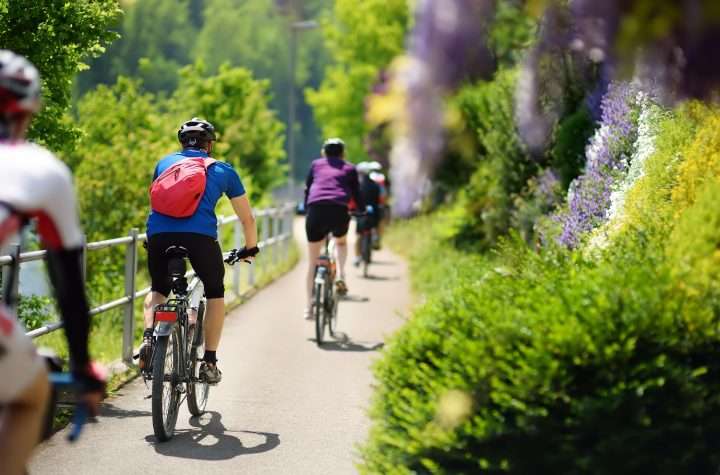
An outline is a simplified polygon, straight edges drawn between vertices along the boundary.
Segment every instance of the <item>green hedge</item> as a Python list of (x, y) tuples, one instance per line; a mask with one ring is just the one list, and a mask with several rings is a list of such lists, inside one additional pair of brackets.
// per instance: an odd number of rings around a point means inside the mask
[[(716, 184), (679, 220), (695, 232), (675, 235), (666, 245), (636, 237), (620, 242), (604, 255), (588, 260), (582, 254), (550, 249), (535, 254), (517, 239), (504, 244), (496, 254), (484, 257), (455, 251), (442, 238), (443, 215), (436, 216), (432, 238), (424, 238), (410, 259), (417, 275), (422, 275), (424, 283), (416, 286), (426, 298), (407, 325), (392, 339), (375, 369), (378, 385), (371, 411), (373, 426), (368, 443), (363, 448), (363, 473), (615, 473), (713, 473), (720, 464), (716, 443), (720, 438), (720, 337), (718, 333), (718, 286), (702, 285), (702, 300), (687, 292), (672, 248), (693, 247), (695, 261), (717, 248), (718, 207), (708, 219), (708, 203), (720, 196), (720, 185)], [(707, 273), (718, 267), (694, 266)], [(695, 274), (693, 282), (708, 282)], [(706, 222), (707, 233), (696, 228)]]

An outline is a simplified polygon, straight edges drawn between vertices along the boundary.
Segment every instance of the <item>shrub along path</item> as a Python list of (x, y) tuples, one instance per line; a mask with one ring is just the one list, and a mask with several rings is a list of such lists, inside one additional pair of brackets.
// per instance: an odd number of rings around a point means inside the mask
[(348, 341), (328, 344), (323, 350), (315, 346), (313, 324), (302, 319), (302, 283), (307, 261), (303, 258), (298, 266), (231, 313), (227, 320), (219, 357), (224, 381), (211, 391), (207, 414), (195, 421), (182, 406), (175, 438), (167, 443), (156, 444), (151, 424), (149, 393), (141, 380), (134, 381), (104, 403), (98, 424), (88, 425), (77, 445), (67, 445), (62, 431), (38, 451), (29, 472), (35, 474), (82, 474), (191, 473), (336, 474), (355, 473), (356, 445), (366, 438), (369, 425), (366, 412), (371, 392), (370, 364), (376, 357), (385, 337), (403, 323), (398, 314), (408, 308), (410, 298), (406, 267), (403, 261), (388, 251), (377, 253), (378, 265), (370, 267), (374, 279), (364, 280), (356, 269), (350, 266), (348, 279), (353, 300), (341, 302), (339, 330), (348, 334)]

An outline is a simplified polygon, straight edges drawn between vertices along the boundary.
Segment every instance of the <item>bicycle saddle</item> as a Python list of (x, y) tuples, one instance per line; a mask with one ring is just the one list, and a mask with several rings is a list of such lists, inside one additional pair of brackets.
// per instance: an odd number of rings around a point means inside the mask
[(164, 252), (165, 255), (171, 258), (173, 257), (184, 258), (188, 257), (188, 252), (186, 248), (181, 246), (176, 246), (174, 245), (167, 248)]
[(172, 278), (184, 277), (186, 270), (186, 263), (185, 258), (189, 257), (187, 249), (181, 246), (170, 246), (165, 250), (164, 254), (169, 258), (168, 263), (168, 272)]

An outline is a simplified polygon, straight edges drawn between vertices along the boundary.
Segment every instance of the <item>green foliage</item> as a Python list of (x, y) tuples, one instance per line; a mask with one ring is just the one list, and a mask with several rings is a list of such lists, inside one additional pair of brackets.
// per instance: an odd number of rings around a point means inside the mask
[(119, 74), (142, 79), (143, 88), (152, 92), (172, 95), (180, 84), (182, 67), (198, 63), (205, 65), (207, 74), (217, 74), (223, 64), (250, 69), (254, 77), (269, 80), (270, 104), (284, 124), (288, 119), (288, 92), (292, 85), (296, 98), (296, 177), (304, 176), (304, 162), (314, 158), (319, 148), (320, 137), (309, 106), (305, 103), (302, 92), (305, 86), (317, 87), (328, 59), (322, 41), (321, 32), (311, 30), (298, 32), (295, 44), (297, 49), (296, 80), (293, 85), (290, 76), (290, 51), (289, 24), (296, 19), (315, 19), (331, 4), (331, 0), (308, 0), (295, 3), (295, 13), (282, 12), (273, 1), (261, 0), (145, 0), (125, 3), (126, 16), (117, 26), (122, 38), (113, 44), (107, 54), (93, 62), (91, 70), (79, 75), (78, 94), (83, 95), (98, 84), (113, 84)]
[(534, 38), (537, 27), (536, 21), (527, 11), (526, 7), (512, 0), (501, 0), (496, 3), (497, 7), (496, 15), (490, 29), (490, 45), (499, 64), (506, 67), (511, 67), (522, 60), (522, 55), (529, 46)]
[(366, 0), (362, 2), (351, 0), (336, 0), (332, 23), (329, 18), (324, 21), (326, 44), (335, 62), (326, 68), (324, 79), (319, 89), (306, 91), (307, 100), (313, 107), (315, 117), (321, 125), (324, 137), (339, 136), (346, 141), (349, 159), (356, 161), (367, 158), (362, 141), (371, 128), (365, 123), (365, 99), (381, 71), (389, 66), (392, 59), (402, 51), (409, 19), (409, 9), (407, 0)]
[[(78, 105), (78, 123), (84, 132), (74, 160), (78, 164), (75, 172), (83, 228), (89, 242), (126, 235), (132, 227), (144, 230), (149, 207), (148, 190), (155, 164), (159, 159), (177, 148), (174, 134), (176, 121), (169, 121), (151, 93), (142, 93), (138, 81), (121, 77), (113, 87), (101, 86), (84, 97)], [(88, 289), (92, 301), (97, 304), (117, 298), (122, 295), (124, 270), (123, 265), (124, 251), (120, 247), (88, 253)]]
[(148, 199), (147, 190), (151, 181), (155, 162), (177, 148), (174, 132), (177, 124), (161, 114), (155, 96), (141, 91), (138, 81), (121, 77), (113, 87), (101, 86), (84, 97), (78, 105), (78, 123), (84, 131), (76, 160), (79, 164), (76, 173), (82, 220), (90, 241), (124, 235), (132, 227), (143, 229), (148, 210)]
[(39, 328), (47, 322), (51, 320), (51, 300), (49, 297), (33, 295), (27, 296), (20, 296), (18, 303), (17, 311), (18, 317), (20, 321), (28, 331)]
[(527, 182), (538, 170), (537, 164), (526, 153), (520, 143), (514, 124), (513, 101), (516, 79), (516, 71), (505, 70), (498, 73), (493, 81), (467, 86), (461, 90), (455, 100), (463, 116), (467, 128), (476, 134), (478, 143), (478, 164), (460, 198), (460, 205), (463, 209), (458, 225), (458, 240), (487, 248), (495, 243), (500, 236), (505, 234), (509, 229), (514, 197), (523, 190)]
[(595, 125), (587, 108), (582, 105), (576, 111), (563, 118), (558, 124), (554, 132), (553, 145), (549, 153), (552, 167), (558, 171), (562, 187), (567, 190), (571, 182), (581, 174), (585, 164), (585, 148), (595, 129)]
[(177, 86), (179, 68), (190, 62), (197, 32), (190, 21), (188, 0), (155, 0), (135, 2), (132, 8), (128, 8), (123, 24), (124, 33), (132, 33), (124, 35), (116, 44), (118, 52), (112, 56), (116, 74), (141, 78), (145, 88), (150, 91), (171, 91)]
[(697, 200), (681, 214), (667, 242), (667, 253), (676, 284), (676, 290), (683, 298), (684, 304), (681, 316), (690, 325), (701, 319), (711, 333), (717, 332), (713, 328), (720, 313), (720, 241), (720, 212), (717, 205), (720, 199), (720, 181), (715, 178), (706, 182), (699, 190)]
[(286, 169), (282, 162), (285, 155), (282, 147), (284, 126), (268, 107), (268, 81), (256, 81), (250, 72), (243, 68), (233, 68), (226, 64), (221, 66), (217, 74), (210, 77), (203, 77), (203, 67), (187, 67), (183, 69), (180, 86), (171, 100), (173, 109), (182, 120), (195, 116), (207, 118), (216, 126), (219, 134), (215, 155), (235, 166), (244, 180), (252, 179), (253, 187), (248, 187), (251, 201), (256, 204), (285, 179)]
[[(720, 347), (716, 316), (716, 288), (697, 301), (707, 312), (691, 312), (685, 296), (675, 290), (682, 281), (672, 273), (661, 243), (639, 239), (625, 240), (593, 262), (563, 250), (547, 249), (536, 255), (519, 242), (508, 242), (492, 257), (459, 253), (436, 235), (413, 252), (412, 264), (424, 268), (426, 301), (389, 344), (375, 369), (378, 385), (371, 412), (374, 423), (369, 441), (363, 449), (362, 471), (366, 473), (661, 473), (710, 473), (720, 461), (713, 448), (720, 416)], [(718, 237), (715, 218), (710, 232), (693, 238), (698, 254), (712, 257)], [(718, 199), (719, 187), (703, 195), (704, 205)], [(695, 214), (677, 236), (703, 218)]]
[(106, 28), (120, 13), (117, 0), (77, 0), (69, 2), (62, 0), (0, 0), (0, 42), (3, 48), (12, 50), (29, 58), (39, 68), (43, 81), (43, 110), (34, 121), (30, 133), (32, 139), (48, 145), (52, 150), (70, 152), (79, 133), (66, 115), (70, 102), (71, 84), (76, 73), (85, 67), (84, 61), (103, 52), (105, 46), (117, 36)]

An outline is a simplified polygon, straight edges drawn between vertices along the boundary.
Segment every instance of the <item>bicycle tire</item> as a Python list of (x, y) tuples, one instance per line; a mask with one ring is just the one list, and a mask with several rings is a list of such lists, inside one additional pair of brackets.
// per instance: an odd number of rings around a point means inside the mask
[(189, 412), (196, 417), (202, 415), (206, 409), (209, 393), (209, 384), (199, 380), (199, 368), (202, 356), (204, 352), (204, 344), (203, 325), (205, 309), (205, 301), (201, 300), (198, 309), (198, 314), (191, 341), (191, 345), (189, 359), (189, 372), (191, 379), (188, 383), (187, 403)]
[(371, 239), (371, 235), (368, 233), (363, 233), (361, 240), (361, 253), (363, 264), (363, 277), (368, 278), (368, 268), (371, 261), (371, 248), (372, 244)]
[[(175, 327), (169, 335), (158, 337), (155, 343), (153, 367), (152, 398), (152, 419), (154, 433), (158, 441), (163, 442), (169, 440), (173, 436), (180, 403), (180, 393), (175, 383), (179, 378), (179, 363), (177, 327)], [(166, 382), (166, 374), (170, 380)]]
[(316, 341), (317, 346), (322, 346), (324, 335), (324, 328), (325, 312), (323, 306), (323, 284), (317, 283), (315, 285), (315, 298), (313, 312), (314, 310)]
[(335, 337), (337, 328), (337, 312), (339, 297), (336, 292), (330, 290), (328, 291), (330, 303), (328, 314), (328, 328), (331, 336)]

